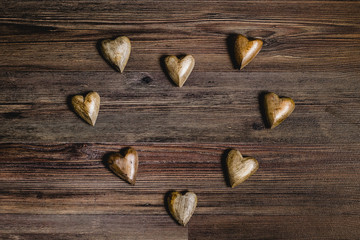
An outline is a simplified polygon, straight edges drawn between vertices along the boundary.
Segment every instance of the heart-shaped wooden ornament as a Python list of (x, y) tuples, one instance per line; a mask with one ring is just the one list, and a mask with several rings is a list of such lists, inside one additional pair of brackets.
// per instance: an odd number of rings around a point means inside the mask
[(179, 60), (176, 56), (170, 55), (172, 56), (167, 56), (165, 59), (165, 64), (167, 68), (169, 76), (170, 76), (174, 83), (180, 87), (182, 87), (188, 78), (191, 73), (193, 69), (195, 64), (195, 60), (193, 56), (191, 55), (187, 55), (183, 58)]
[(135, 149), (131, 148), (127, 148), (123, 155), (119, 153), (114, 153), (110, 155), (107, 162), (110, 169), (118, 176), (132, 185), (135, 185), (138, 167), (138, 155)]
[(168, 199), (168, 207), (171, 214), (178, 223), (183, 226), (186, 226), (193, 214), (196, 208), (197, 204), (197, 197), (195, 193), (190, 191), (187, 192), (183, 194), (179, 192), (175, 191), (169, 194)]
[(279, 125), (282, 122), (292, 113), (295, 108), (295, 104), (293, 100), (290, 98), (285, 98), (287, 97), (279, 98), (278, 94), (272, 93), (267, 93), (264, 97), (264, 106), (267, 120), (270, 127), (272, 129)]
[(102, 41), (101, 44), (101, 50), (103, 55), (107, 61), (119, 71), (122, 73), (124, 70), (129, 58), (131, 51), (131, 44), (129, 39), (125, 36), (120, 36), (122, 37), (118, 37), (114, 40), (108, 39)]
[(98, 93), (96, 92), (89, 92), (85, 97), (85, 98), (81, 95), (77, 95), (72, 98), (72, 105), (74, 109), (75, 112), (83, 119), (88, 123), (93, 126), (95, 125), (99, 110), (100, 106), (100, 97)]
[(233, 149), (228, 153), (226, 161), (228, 173), (229, 175), (229, 181), (232, 188), (236, 187), (238, 185), (243, 182), (253, 174), (256, 172), (259, 167), (257, 160), (251, 157), (246, 157), (244, 158), (238, 150)]
[(240, 68), (241, 69), (242, 69), (254, 59), (261, 49), (263, 44), (263, 41), (258, 39), (253, 40), (249, 40), (249, 39), (242, 35), (239, 35), (236, 37), (234, 49), (235, 51), (235, 58)]

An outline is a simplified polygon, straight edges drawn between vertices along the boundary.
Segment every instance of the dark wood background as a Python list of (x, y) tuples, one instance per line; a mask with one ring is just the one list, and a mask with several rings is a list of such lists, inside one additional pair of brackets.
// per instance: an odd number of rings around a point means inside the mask
[[(152, 1), (148, 0), (116, 1), (19, 1), (1, 0), (0, 12), (0, 239), (301, 239), (360, 239), (360, 6), (360, 1)], [(252, 177), (235, 189), (228, 188), (223, 171), (224, 154), (228, 148), (236, 148), (245, 155), (257, 158), (261, 167)], [(132, 145), (139, 153), (139, 171), (136, 186), (131, 186), (112, 174), (103, 164), (107, 154)], [(259, 101), (263, 93), (269, 91), (293, 98), (296, 104), (294, 113), (278, 127), (272, 130), (265, 128)], [(187, 227), (178, 226), (165, 210), (164, 199), (167, 191), (188, 189), (198, 193), (198, 207)], [(97, 47), (100, 39), (127, 35), (132, 40), (132, 53), (124, 73), (115, 72), (100, 56)], [(234, 33), (263, 39), (265, 45), (257, 57), (243, 71), (235, 70), (230, 52)], [(175, 87), (163, 72), (162, 59), (167, 54), (192, 54), (197, 61), (194, 70), (183, 88)], [(72, 95), (93, 90), (101, 95), (100, 113), (95, 127), (86, 124), (71, 109), (68, 102)]]

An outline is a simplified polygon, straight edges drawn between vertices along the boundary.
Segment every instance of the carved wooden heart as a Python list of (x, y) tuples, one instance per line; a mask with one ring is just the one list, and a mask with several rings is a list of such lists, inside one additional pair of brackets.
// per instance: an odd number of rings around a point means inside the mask
[(235, 47), (234, 45), (235, 51), (235, 58), (240, 68), (241, 69), (242, 69), (254, 59), (261, 49), (263, 44), (263, 41), (258, 39), (254, 40), (249, 40), (244, 36), (242, 35), (238, 35), (235, 41)]
[(131, 148), (129, 148), (125, 150), (124, 156), (119, 153), (114, 153), (110, 155), (107, 162), (110, 169), (118, 176), (129, 183), (133, 185), (135, 185), (137, 172), (138, 168), (138, 155), (135, 149)]
[(81, 95), (77, 95), (72, 98), (72, 105), (74, 109), (75, 112), (83, 119), (88, 123), (93, 126), (95, 125), (99, 110), (100, 106), (100, 97), (98, 93), (96, 92), (89, 92), (85, 97), (85, 98)]
[(238, 150), (233, 149), (229, 152), (226, 160), (229, 177), (230, 184), (232, 188), (236, 187), (238, 185), (243, 182), (258, 170), (259, 165), (256, 159), (249, 157), (244, 158)]
[(129, 39), (125, 36), (120, 36), (122, 37), (119, 37), (114, 40), (107, 39), (102, 41), (101, 44), (101, 50), (103, 55), (109, 63), (115, 67), (118, 71), (123, 72), (128, 61), (131, 51), (131, 44)]
[(193, 56), (191, 55), (186, 55), (183, 59), (179, 59), (175, 56), (169, 56), (165, 58), (165, 62), (168, 72), (169, 75), (174, 82), (176, 84), (180, 87), (182, 87), (188, 78), (191, 73), (193, 69), (195, 64), (195, 60)]
[(276, 127), (277, 126), (282, 122), (292, 113), (295, 108), (295, 104), (293, 100), (290, 98), (280, 98), (274, 93), (267, 93), (264, 98), (264, 106), (267, 119), (268, 123), (271, 128), (271, 129)]
[(181, 192), (173, 191), (175, 192), (171, 192), (168, 198), (168, 204), (169, 210), (171, 214), (178, 223), (184, 226), (188, 223), (194, 212), (196, 208), (197, 204), (197, 197), (195, 193), (193, 192), (187, 192), (184, 194), (179, 193)]

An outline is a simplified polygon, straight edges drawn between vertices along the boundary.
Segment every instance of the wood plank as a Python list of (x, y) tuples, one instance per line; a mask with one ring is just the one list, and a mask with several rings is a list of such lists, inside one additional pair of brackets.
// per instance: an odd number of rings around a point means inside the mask
[[(204, 215), (230, 215), (297, 216), (360, 215), (360, 184), (358, 180), (360, 165), (358, 159), (360, 144), (332, 145), (296, 145), (282, 144), (202, 145), (166, 145), (162, 144), (148, 145), (133, 145), (139, 153), (139, 170), (136, 186), (131, 186), (114, 175), (103, 163), (110, 152), (118, 151), (127, 144), (77, 144), (1, 144), (0, 153), (0, 170), (1, 201), (0, 214), (93, 214), (160, 215), (167, 215), (164, 205), (164, 197), (169, 190), (193, 190), (198, 194), (199, 202), (196, 214)], [(224, 152), (230, 147), (239, 149), (245, 156), (252, 156), (259, 160), (260, 169), (247, 181), (237, 188), (233, 189), (227, 186), (223, 170)]]
[[(260, 54), (244, 71), (247, 72), (269, 72), (267, 71), (280, 72), (289, 71), (293, 70), (301, 72), (305, 71), (316, 72), (323, 72), (330, 68), (333, 71), (346, 71), (351, 72), (355, 71), (359, 72), (359, 66), (353, 57), (360, 54), (359, 48), (360, 44), (351, 40), (337, 43), (330, 40), (323, 42), (320, 41), (315, 43), (313, 39), (306, 42), (302, 41), (299, 45), (295, 42), (284, 44), (285, 45), (275, 43), (276, 46), (264, 47)], [(96, 41), (82, 43), (67, 42), (53, 43), (31, 43), (1, 44), (0, 47), (1, 52), (0, 67), (5, 71), (107, 71), (111, 72), (115, 71), (105, 62), (99, 54), (96, 48)], [(169, 55), (177, 55), (192, 54), (196, 60), (195, 72), (213, 71), (230, 72), (238, 72), (234, 67), (227, 49), (226, 41), (229, 36), (225, 34), (216, 40), (214, 44), (208, 44), (208, 40), (191, 39), (185, 40), (176, 40), (171, 43), (168, 41), (163, 41), (162, 47), (158, 49), (151, 47), (155, 44), (159, 46), (158, 39), (148, 44), (144, 44), (140, 49), (133, 49), (129, 62), (125, 70), (127, 72), (161, 71), (161, 62), (164, 56)], [(328, 48), (336, 47), (336, 54), (328, 52)], [(145, 53), (148, 49), (153, 49), (154, 53)], [(213, 49), (219, 49), (220, 53), (213, 52)], [(143, 44), (135, 42), (133, 45), (138, 46)], [(197, 42), (200, 45), (194, 45), (193, 42)]]
[[(0, 238), (5, 239), (79, 239), (119, 238), (126, 239), (239, 239), (355, 239), (359, 234), (360, 195), (359, 174), (360, 164), (358, 159), (360, 144), (344, 145), (308, 145), (248, 144), (224, 145), (204, 144), (200, 145), (160, 144), (138, 144), (134, 146), (139, 153), (140, 161), (138, 180), (136, 186), (131, 186), (112, 174), (103, 164), (104, 156), (127, 145), (125, 144), (95, 144), (80, 143), (72, 144), (0, 144)], [(249, 179), (234, 190), (227, 186), (223, 172), (224, 151), (230, 147), (240, 149), (244, 155), (257, 157), (261, 168)], [(197, 209), (188, 226), (184, 228), (176, 224), (167, 213), (164, 203), (166, 193), (171, 189), (181, 190), (190, 189), (196, 192), (199, 200)]]
[[(253, 240), (274, 239), (285, 240), (292, 239), (296, 240), (313, 239), (315, 240), (320, 239), (334, 240), (343, 239), (356, 239), (360, 236), (359, 223), (359, 216), (338, 216), (334, 217), (328, 216), (279, 216), (275, 217), (253, 216), (221, 216), (221, 219), (217, 216), (199, 216), (195, 216), (189, 228), (189, 239), (200, 239), (204, 240), (221, 239), (248, 239)], [(208, 224), (201, 224), (205, 222)]]
[(189, 1), (186, 6), (191, 10), (184, 12), (184, 4), (170, 1), (147, 4), (144, 0), (128, 4), (120, 4), (116, 1), (101, 3), (84, 1), (74, 8), (72, 2), (44, 3), (21, 1), (15, 8), (5, 1), (3, 15), (0, 21), (1, 34), (0, 39), (0, 68), (9, 71), (86, 71), (114, 71), (111, 67), (104, 62), (95, 46), (99, 40), (120, 35), (127, 35), (133, 42), (133, 50), (126, 71), (161, 71), (160, 61), (165, 54), (194, 54), (196, 61), (195, 71), (235, 71), (230, 55), (231, 46), (230, 41), (232, 35), (241, 33), (251, 37), (263, 38), (265, 44), (259, 56), (243, 71), (313, 71), (322, 72), (331, 69), (335, 71), (359, 71), (359, 65), (353, 58), (360, 54), (359, 30), (360, 14), (360, 3), (336, 1), (320, 3), (312, 1), (301, 3), (301, 8), (298, 2), (281, 1), (269, 3), (262, 1), (235, 4), (231, 1), (222, 3), (212, 2), (205, 4), (198, 1)]
[(122, 215), (113, 214), (105, 215), (45, 215), (7, 214), (1, 214), (0, 219), (1, 224), (0, 239), (18, 239), (31, 240), (36, 239), (40, 240), (45, 239), (87, 239), (91, 240), (96, 239), (123, 239), (127, 240), (134, 239), (170, 240), (188, 239), (188, 232), (187, 228), (182, 227), (173, 222), (169, 216), (144, 216)]
[(97, 19), (101, 25), (101, 20), (109, 22), (125, 23), (129, 22), (158, 21), (177, 20), (190, 21), (220, 19), (243, 20), (253, 20), (258, 21), (263, 19), (306, 20), (310, 18), (320, 19), (331, 23), (339, 17), (339, 21), (352, 21), (359, 18), (357, 10), (360, 7), (358, 1), (347, 1), (335, 0), (337, 1), (292, 0), (284, 2), (280, 0), (272, 1), (272, 4), (265, 0), (255, 1), (240, 1), (236, 0), (232, 1), (209, 1), (193, 0), (189, 0), (174, 2), (170, 0), (161, 0), (156, 2), (149, 0), (135, 0), (131, 2), (111, 0), (110, 1), (104, 0), (97, 1), (85, 0), (74, 2), (70, 0), (56, 0), (52, 2), (40, 2), (29, 0), (14, 3), (10, 0), (4, 0), (2, 7), (3, 12), (2, 18), (8, 18), (12, 20), (20, 19), (37, 21), (46, 20), (63, 22), (67, 21), (70, 24), (76, 24), (76, 21), (91, 22)]
[[(0, 142), (44, 142), (48, 141), (65, 142), (241, 142), (245, 143), (266, 142), (307, 143), (358, 143), (360, 136), (359, 130), (360, 122), (360, 100), (359, 96), (360, 88), (358, 77), (350, 73), (331, 72), (327, 73), (246, 73), (193, 73), (183, 88), (175, 88), (163, 72), (147, 73), (128, 73), (121, 75), (114, 72), (80, 72), (64, 73), (2, 72), (0, 76), (1, 87), (3, 90), (0, 94)], [(263, 91), (274, 91), (280, 95), (292, 97), (297, 105), (293, 114), (277, 128), (273, 130), (265, 129), (260, 109), (259, 100)], [(97, 91), (101, 97), (101, 107), (96, 126), (92, 127), (81, 120), (72, 110), (68, 103), (70, 96), (92, 90)]]

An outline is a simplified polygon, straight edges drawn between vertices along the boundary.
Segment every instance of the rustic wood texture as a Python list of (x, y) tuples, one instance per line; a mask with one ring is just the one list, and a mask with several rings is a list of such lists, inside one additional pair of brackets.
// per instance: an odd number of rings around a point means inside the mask
[[(1, 0), (0, 8), (0, 239), (285, 239), (360, 239), (360, 233), (360, 19), (360, 1), (261, 1), (212, 1), (156, 1), (144, 0), (122, 1), (18, 1)], [(136, 185), (131, 186), (114, 175), (104, 164), (109, 153), (133, 146), (139, 154), (139, 166)], [(230, 148), (237, 148), (245, 157), (251, 156), (259, 160), (259, 170), (246, 181), (233, 189), (229, 186), (225, 171), (226, 154)], [(274, 130), (265, 127), (261, 101), (267, 91), (294, 99), (296, 110)], [(179, 226), (170, 216), (165, 206), (166, 196), (172, 190), (196, 192), (198, 200), (196, 211), (186, 227)], [(124, 73), (116, 72), (99, 53), (100, 41), (118, 36), (127, 36), (131, 39), (132, 51)], [(71, 98), (78, 93), (85, 94), (90, 91), (99, 92), (101, 99), (100, 111), (94, 128), (81, 120), (71, 108)], [(196, 61), (195, 67), (183, 88), (176, 87), (168, 77), (163, 61), (166, 56), (192, 54)], [(232, 51), (234, 38), (238, 34), (263, 40), (263, 48), (253, 61), (240, 72), (236, 67)]]
[[(341, 239), (355, 239), (360, 233), (358, 226), (360, 210), (359, 202), (360, 194), (359, 172), (360, 164), (358, 160), (360, 144), (344, 145), (285, 145), (271, 144), (221, 145), (201, 145), (193, 146), (155, 144), (150, 146), (147, 144), (134, 146), (139, 154), (139, 168), (136, 186), (132, 186), (121, 180), (103, 165), (104, 158), (108, 153), (125, 146), (116, 144), (64, 144), (51, 145), (29, 144), (2, 144), (0, 154), (2, 195), (0, 212), (7, 220), (1, 224), (5, 224), (13, 219), (15, 225), (22, 221), (28, 222), (24, 228), (7, 226), (0, 236), (19, 236), (28, 239), (26, 234), (44, 234), (43, 224), (48, 233), (62, 233), (71, 239), (77, 228), (84, 239), (100, 236), (104, 232), (103, 238), (113, 234), (113, 222), (118, 219), (119, 228), (114, 231), (120, 234), (122, 228), (131, 240), (132, 235), (128, 232), (138, 224), (150, 229), (155, 235), (163, 227), (164, 232), (153, 239), (166, 239), (169, 230), (179, 235), (184, 229), (173, 229), (176, 224), (168, 214), (164, 206), (166, 193), (171, 190), (192, 190), (198, 195), (198, 207), (188, 225), (189, 239), (212, 239), (213, 235), (226, 239), (238, 238), (237, 235), (253, 239), (307, 239), (328, 236), (328, 239), (339, 239), (339, 234), (343, 234)], [(259, 170), (244, 183), (233, 189), (228, 186), (223, 172), (226, 149), (231, 147), (241, 149), (244, 156), (256, 156), (260, 166)], [(60, 223), (64, 219), (75, 222), (74, 224)], [(50, 223), (46, 220), (49, 216), (56, 215)], [(88, 224), (94, 224), (90, 232)], [(85, 215), (89, 215), (87, 222), (80, 219), (86, 219)], [(111, 225), (103, 227), (108, 220)], [(45, 215), (44, 220), (38, 219)]]
[[(359, 143), (360, 105), (360, 87), (358, 73), (290, 73), (240, 73), (236, 72), (226, 73), (209, 72), (201, 73), (193, 72), (183, 88), (176, 87), (160, 72), (121, 74), (113, 71), (92, 73), (86, 72), (57, 73), (10, 72), (0, 73), (3, 87), (0, 96), (1, 109), (0, 142), (45, 142), (49, 141), (72, 142), (214, 142), (262, 142), (319, 143)], [(271, 91), (283, 96), (291, 97), (296, 102), (296, 111), (274, 130), (265, 129), (264, 120), (261, 115), (259, 101), (264, 91)], [(97, 91), (101, 98), (100, 110), (95, 127), (86, 124), (72, 111), (69, 102), (72, 96), (82, 92)], [(50, 79), (53, 84), (49, 84)]]

